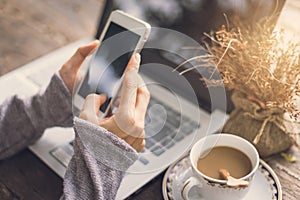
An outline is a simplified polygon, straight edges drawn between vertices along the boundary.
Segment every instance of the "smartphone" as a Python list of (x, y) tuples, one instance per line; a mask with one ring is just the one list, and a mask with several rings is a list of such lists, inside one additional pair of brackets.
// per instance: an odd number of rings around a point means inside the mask
[(116, 95), (120, 90), (122, 84), (122, 80), (125, 69), (132, 55), (136, 53), (140, 52), (148, 38), (152, 27), (147, 23), (119, 10), (117, 10), (112, 12), (99, 39), (100, 43), (91, 60), (90, 64), (73, 97), (73, 102), (76, 107), (81, 110), (86, 96), (92, 93), (101, 94), (106, 94), (107, 100), (100, 108), (99, 116), (104, 117), (108, 114), (109, 110), (112, 110), (111, 105)]

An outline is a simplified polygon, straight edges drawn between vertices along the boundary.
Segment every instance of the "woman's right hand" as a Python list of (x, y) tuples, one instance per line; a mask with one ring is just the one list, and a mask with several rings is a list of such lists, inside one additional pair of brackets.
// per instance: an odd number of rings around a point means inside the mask
[(145, 144), (145, 135), (144, 126), (145, 116), (150, 98), (150, 94), (144, 82), (138, 73), (138, 70), (140, 62), (140, 54), (135, 54), (130, 60), (127, 67), (125, 72), (123, 81), (121, 94), (118, 111), (113, 115), (107, 118), (102, 119), (98, 117), (99, 111), (100, 106), (104, 103), (106, 99), (105, 95), (101, 94), (102, 95), (91, 94), (87, 96), (85, 103), (81, 112), (80, 117), (104, 128), (113, 133), (124, 140), (130, 145), (138, 152), (144, 148)]

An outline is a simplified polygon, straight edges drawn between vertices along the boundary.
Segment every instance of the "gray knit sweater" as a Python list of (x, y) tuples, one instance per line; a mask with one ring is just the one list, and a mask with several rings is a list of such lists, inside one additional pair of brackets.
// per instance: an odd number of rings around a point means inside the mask
[(74, 154), (68, 167), (64, 179), (64, 189), (61, 199), (114, 199), (123, 176), (124, 172), (137, 158), (137, 154), (135, 150), (123, 140), (119, 138), (105, 129), (83, 120), (75, 117), (73, 121), (71, 100), (71, 96), (58, 74), (55, 74), (52, 78), (50, 84), (43, 93), (24, 100), (14, 96), (5, 101), (0, 107), (0, 159), (4, 159), (12, 155), (17, 153), (35, 142), (41, 137), (45, 129), (50, 127), (57, 126), (65, 127), (72, 126), (74, 121), (75, 138), (74, 145)]

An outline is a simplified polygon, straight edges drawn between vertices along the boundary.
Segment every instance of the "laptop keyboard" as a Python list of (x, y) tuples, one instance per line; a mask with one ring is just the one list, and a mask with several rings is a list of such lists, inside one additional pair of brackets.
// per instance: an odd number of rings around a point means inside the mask
[[(200, 127), (199, 125), (187, 117), (182, 115), (170, 107), (165, 105), (156, 99), (152, 97), (149, 103), (149, 108), (146, 114), (145, 123), (145, 129), (146, 137), (145, 135), (146, 145), (139, 159), (142, 164), (147, 165), (150, 161), (142, 155), (149, 152), (156, 156), (161, 156), (165, 152), (176, 144), (176, 142), (179, 142), (192, 133), (196, 129)], [(70, 144), (55, 148), (49, 153), (57, 160), (66, 167), (68, 164), (73, 154), (73, 142), (70, 142)]]

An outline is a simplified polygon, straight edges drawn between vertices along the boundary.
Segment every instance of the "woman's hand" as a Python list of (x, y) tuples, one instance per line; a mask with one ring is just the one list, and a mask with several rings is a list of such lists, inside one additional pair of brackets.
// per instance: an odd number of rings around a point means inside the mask
[(85, 46), (80, 46), (82, 47), (78, 48), (74, 55), (63, 65), (59, 71), (59, 73), (61, 77), (68, 89), (71, 94), (73, 91), (75, 81), (77, 74), (78, 71), (81, 65), (87, 56), (99, 45), (99, 41), (97, 40), (96, 40), (91, 43)]
[(127, 67), (125, 72), (123, 81), (120, 101), (118, 110), (115, 114), (110, 117), (102, 119), (98, 117), (99, 111), (100, 106), (105, 102), (106, 96), (102, 94), (101, 95), (91, 94), (87, 96), (87, 97), (80, 115), (81, 118), (89, 121), (97, 125), (99, 125), (105, 128), (119, 137), (123, 139), (135, 149), (139, 152), (144, 148), (145, 144), (145, 138), (144, 124), (145, 116), (148, 105), (150, 98), (150, 94), (147, 88), (142, 79), (138, 73), (138, 70), (140, 62), (140, 54), (135, 54), (131, 59)]

